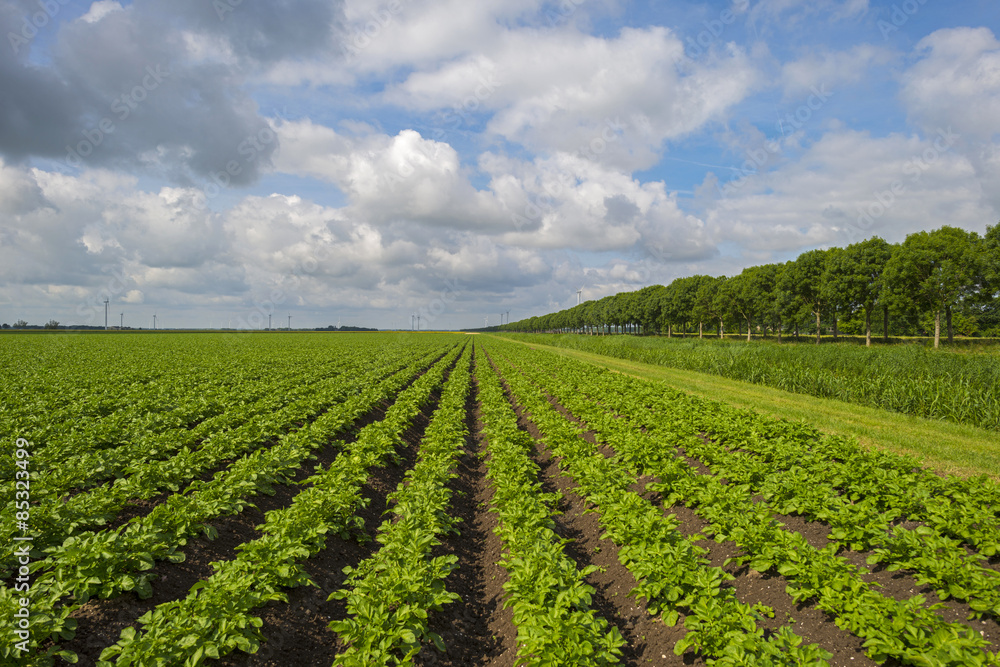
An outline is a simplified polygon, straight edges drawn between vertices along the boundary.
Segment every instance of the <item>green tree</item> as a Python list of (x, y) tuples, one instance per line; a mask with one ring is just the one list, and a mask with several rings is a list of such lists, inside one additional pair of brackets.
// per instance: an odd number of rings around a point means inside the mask
[(821, 343), (821, 319), (828, 306), (825, 298), (826, 294), (823, 288), (823, 275), (825, 271), (828, 252), (824, 250), (812, 250), (802, 254), (781, 273), (781, 289), (789, 294), (791, 299), (810, 311), (816, 317), (816, 344)]
[(766, 266), (753, 266), (745, 269), (738, 275), (726, 281), (720, 290), (727, 305), (729, 315), (745, 320), (747, 324), (747, 342), (751, 340), (753, 321), (761, 316), (765, 311), (773, 289), (774, 271)]
[(941, 328), (941, 313), (945, 314), (948, 320), (948, 339), (952, 342), (951, 310), (978, 292), (986, 261), (985, 247), (978, 234), (949, 226), (945, 226), (935, 231), (910, 234), (890, 259), (885, 268), (885, 280), (890, 298), (900, 305), (910, 302), (934, 314), (934, 346), (939, 348)]
[[(718, 330), (721, 339), (723, 332), (723, 311), (720, 307), (720, 303), (717, 299), (722, 285), (726, 280), (725, 275), (716, 278), (708, 277), (703, 283), (696, 294), (694, 312), (699, 322), (718, 321), (719, 325)], [(703, 337), (701, 325), (699, 325), (699, 338)]]
[[(883, 271), (892, 254), (892, 246), (878, 236), (850, 245), (842, 251), (831, 255), (827, 264), (823, 282), (829, 298), (850, 313), (860, 310), (864, 311), (865, 317), (866, 345), (871, 347), (871, 315), (875, 308), (883, 306), (881, 298), (883, 291)], [(888, 308), (886, 304), (884, 312), (888, 314)]]

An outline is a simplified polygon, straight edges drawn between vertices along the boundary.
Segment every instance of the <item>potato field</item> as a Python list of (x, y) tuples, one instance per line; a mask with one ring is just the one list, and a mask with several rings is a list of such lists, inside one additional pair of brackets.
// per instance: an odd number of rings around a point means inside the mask
[(487, 335), (377, 333), (373, 334), (220, 333), (17, 336), (4, 339), (0, 475), (3, 492), (0, 664), (9, 665), (544, 665), (1000, 665), (1000, 485), (988, 478), (941, 477), (909, 459), (868, 449), (805, 424), (781, 421)]

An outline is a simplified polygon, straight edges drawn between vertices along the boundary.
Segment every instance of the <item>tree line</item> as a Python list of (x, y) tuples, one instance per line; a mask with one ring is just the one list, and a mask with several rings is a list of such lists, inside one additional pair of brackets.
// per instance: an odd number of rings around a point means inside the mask
[(834, 334), (864, 334), (870, 347), (874, 330), (883, 336), (924, 334), (933, 329), (935, 347), (939, 347), (943, 324), (950, 343), (956, 330), (963, 335), (1000, 335), (1000, 223), (987, 228), (985, 235), (948, 226), (908, 235), (903, 243), (891, 244), (877, 236), (848, 246), (804, 252), (792, 261), (748, 267), (734, 277), (699, 275), (679, 278), (667, 285), (655, 285), (586, 302), (572, 308), (499, 326), (491, 330), (531, 332), (634, 333), (722, 335), (735, 329), (749, 341), (754, 333), (771, 336), (814, 334), (818, 344), (824, 330)]

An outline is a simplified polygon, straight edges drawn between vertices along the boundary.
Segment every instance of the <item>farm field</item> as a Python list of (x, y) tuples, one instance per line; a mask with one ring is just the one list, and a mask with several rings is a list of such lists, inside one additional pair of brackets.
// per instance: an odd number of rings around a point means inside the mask
[[(856, 441), (689, 394), (542, 350), (484, 335), (382, 334), (198, 334), (31, 336), (5, 337), (2, 428), (9, 447), (3, 461), (3, 588), (0, 592), (3, 664), (234, 665), (1000, 665), (1000, 485), (986, 478), (940, 477), (905, 457), (860, 447)], [(18, 592), (15, 549), (31, 536), (29, 592)], [(20, 597), (29, 596), (29, 638), (17, 637)], [(14, 439), (28, 440), (19, 458)]]

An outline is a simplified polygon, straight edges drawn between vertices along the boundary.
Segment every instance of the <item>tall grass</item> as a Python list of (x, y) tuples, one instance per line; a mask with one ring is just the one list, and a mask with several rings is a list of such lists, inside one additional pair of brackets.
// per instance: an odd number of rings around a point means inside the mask
[(867, 348), (854, 345), (817, 345), (687, 339), (673, 339), (621, 336), (554, 335), (548, 334), (522, 335), (512, 334), (511, 338), (591, 352), (623, 359), (706, 373), (823, 398), (831, 398), (911, 415), (944, 420), (1000, 431), (1000, 357), (993, 353), (971, 354), (929, 349), (921, 345), (901, 345)]

